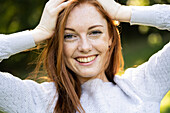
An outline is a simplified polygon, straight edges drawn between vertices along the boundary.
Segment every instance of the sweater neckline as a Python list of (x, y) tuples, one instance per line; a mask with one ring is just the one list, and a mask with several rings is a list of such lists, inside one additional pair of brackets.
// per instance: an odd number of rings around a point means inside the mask
[(113, 85), (113, 83), (111, 82), (105, 82), (102, 80), (98, 78), (94, 78), (96, 79), (91, 79), (82, 84), (81, 86), (84, 90), (84, 88), (87, 89), (85, 88), (96, 87), (100, 87), (104, 85)]

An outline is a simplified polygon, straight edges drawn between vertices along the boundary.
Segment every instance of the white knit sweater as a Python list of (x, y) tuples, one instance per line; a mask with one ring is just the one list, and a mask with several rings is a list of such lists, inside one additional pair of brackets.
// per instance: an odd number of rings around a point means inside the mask
[[(165, 94), (170, 90), (170, 43), (168, 43), (163, 49), (151, 57), (148, 62), (141, 65), (136, 68), (131, 68), (126, 70), (124, 75), (120, 76), (115, 76), (114, 80), (117, 84), (115, 85), (110, 82), (103, 82), (102, 80), (98, 79), (89, 80), (82, 85), (82, 95), (80, 100), (83, 107), (86, 113), (136, 113), (160, 113), (160, 103)], [(55, 86), (53, 82), (46, 82), (39, 84), (34, 81), (28, 80), (22, 80), (8, 73), (0, 72), (0, 110), (10, 113), (52, 113), (56, 103), (57, 99), (57, 94), (53, 103), (52, 102), (53, 98), (55, 94)], [(163, 29), (167, 29), (170, 30), (170, 6), (163, 6), (158, 5), (145, 8), (133, 7), (133, 11), (132, 15), (131, 24), (141, 24), (153, 26)], [(28, 35), (28, 32), (19, 33), (10, 35), (0, 35), (0, 60), (6, 59), (10, 56), (14, 54), (35, 46), (35, 44), (32, 36)], [(52, 103), (51, 106), (48, 105)]]

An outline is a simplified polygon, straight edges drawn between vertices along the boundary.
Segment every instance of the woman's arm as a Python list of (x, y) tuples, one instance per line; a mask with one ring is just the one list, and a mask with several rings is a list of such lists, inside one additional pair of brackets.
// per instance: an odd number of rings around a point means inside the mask
[(121, 22), (128, 22), (132, 25), (145, 25), (155, 27), (159, 29), (168, 30), (170, 30), (170, 5), (162, 5), (144, 6), (124, 6), (118, 3), (117, 3), (113, 0), (97, 0), (104, 8), (109, 14), (112, 18), (113, 20), (117, 20)]
[[(128, 95), (133, 96), (134, 93), (141, 97), (141, 99), (146, 99), (146, 101), (149, 101), (160, 102), (161, 100), (164, 96), (170, 89), (170, 43), (166, 44), (164, 48), (152, 56), (149, 60), (149, 61), (141, 65), (136, 68), (130, 68), (125, 71), (125, 74), (120, 77), (118, 76), (115, 77), (115, 81)], [(152, 26), (156, 27), (160, 29), (165, 29), (170, 30), (170, 5), (164, 5), (142, 6), (121, 6), (112, 0), (107, 0), (106, 4), (103, 0), (98, 0), (103, 6), (113, 19), (115, 19), (122, 22), (122, 18), (124, 18), (123, 22), (130, 22), (131, 25), (137, 24), (140, 25), (145, 25)], [(113, 4), (111, 5), (106, 5), (108, 4)]]
[(69, 3), (71, 3), (71, 1), (63, 2), (66, 0), (49, 0), (49, 2), (47, 2), (42, 15), (39, 25), (32, 31), (31, 32), (34, 38), (36, 44), (37, 43), (43, 41), (52, 37), (55, 31), (56, 24), (58, 15), (64, 8), (68, 6)]
[(145, 25), (155, 27), (159, 29), (165, 30), (169, 30), (170, 32), (170, 5), (162, 5), (156, 4), (158, 5), (148, 6), (130, 6), (132, 9), (132, 14), (130, 22), (131, 25)]
[(124, 6), (118, 3), (113, 0), (97, 0), (103, 7), (111, 17), (114, 21), (115, 20), (122, 22), (130, 22), (132, 12), (132, 8), (128, 6)]
[(4, 60), (2, 59), (7, 59), (12, 55), (20, 52), (35, 46), (34, 39), (30, 32), (31, 31), (25, 31), (21, 32), (8, 35), (2, 35), (1, 33), (0, 38), (0, 61)]
[(123, 90), (127, 95), (132, 96), (136, 95), (138, 96), (145, 101), (157, 102), (161, 103), (160, 102), (165, 95), (170, 89), (170, 42), (164, 46), (163, 49), (158, 52), (150, 57), (150, 59), (145, 63), (141, 65), (136, 68), (128, 68), (122, 76), (117, 76), (115, 77), (115, 81)]
[[(38, 110), (44, 110), (44, 112), (46, 107), (49, 103), (48, 102), (47, 96), (48, 96), (54, 93), (54, 88), (52, 91), (49, 89), (53, 86), (49, 85), (50, 88), (47, 87), (30, 80), (22, 80), (8, 73), (2, 72), (0, 72), (0, 110), (3, 110), (4, 112), (15, 113), (29, 113), (42, 112)], [(64, 2), (64, 0), (49, 0), (46, 5), (39, 24), (34, 30), (30, 31), (25, 31), (8, 35), (5, 35), (1, 34), (0, 37), (0, 62), (4, 59), (6, 59), (12, 55), (35, 46), (35, 43), (37, 43), (50, 38), (54, 33), (54, 31), (57, 19), (57, 16), (61, 10), (65, 8), (70, 2)], [(51, 98), (52, 99), (54, 95), (52, 95)]]
[(29, 31), (20, 32), (8, 35), (5, 35), (1, 34), (0, 37), (0, 61), (1, 61), (8, 58), (12, 55), (20, 52), (27, 49), (31, 48), (35, 46), (35, 43), (39, 43), (39, 42), (43, 41), (52, 37), (54, 33), (55, 27), (57, 20), (57, 16), (61, 10), (65, 8), (70, 2), (71, 1), (66, 2), (62, 2), (65, 0), (58, 0), (56, 3), (55, 0), (49, 0), (46, 4), (46, 5), (43, 12), (40, 22), (37, 27), (33, 30)]

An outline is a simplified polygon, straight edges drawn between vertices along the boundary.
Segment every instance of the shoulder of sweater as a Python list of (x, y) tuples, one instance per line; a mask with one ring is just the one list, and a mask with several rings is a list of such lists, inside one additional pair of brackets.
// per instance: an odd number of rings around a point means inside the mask
[(31, 80), (23, 80), (24, 83), (28, 85), (28, 87), (42, 88), (40, 89), (45, 90), (51, 90), (56, 89), (54, 82), (47, 82), (39, 83), (35, 81)]

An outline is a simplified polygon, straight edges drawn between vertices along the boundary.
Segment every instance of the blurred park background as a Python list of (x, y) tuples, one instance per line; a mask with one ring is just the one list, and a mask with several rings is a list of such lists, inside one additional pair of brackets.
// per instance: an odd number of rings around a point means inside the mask
[[(131, 26), (127, 23), (121, 23), (119, 27), (121, 33), (122, 45), (122, 49), (124, 57), (125, 63), (125, 69), (129, 68), (130, 67), (135, 67), (147, 61), (150, 56), (161, 49), (165, 44), (169, 42), (170, 38), (170, 32), (166, 31), (162, 31), (155, 28), (144, 26)], [(30, 30), (35, 28), (39, 21), (42, 13), (43, 8), (45, 4), (48, 0), (0, 0), (0, 33), (7, 34), (25, 30)], [(36, 59), (39, 54), (38, 51), (34, 50), (35, 51), (28, 51), (24, 52), (14, 55), (7, 60), (2, 60), (4, 61), (0, 63), (0, 71), (10, 72), (14, 75), (20, 77), (18, 78), (24, 79), (28, 76), (30, 72), (32, 72), (35, 66), (35, 63), (33, 63)], [(161, 4), (170, 4), (170, 0), (119, 0), (118, 2), (125, 5), (136, 5), (138, 6), (143, 5), (148, 6), (146, 5)], [(162, 101), (161, 104), (161, 113), (170, 113), (170, 92), (169, 92)]]

